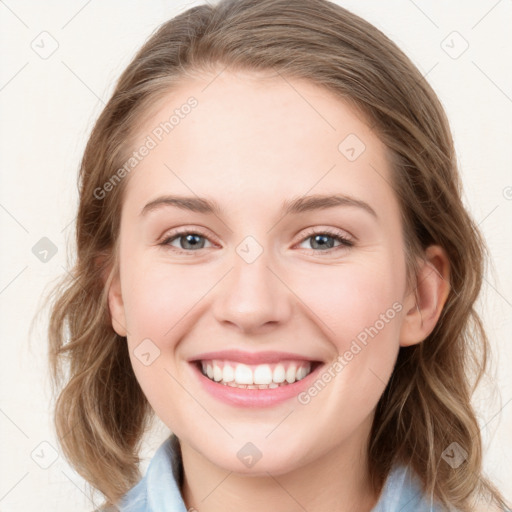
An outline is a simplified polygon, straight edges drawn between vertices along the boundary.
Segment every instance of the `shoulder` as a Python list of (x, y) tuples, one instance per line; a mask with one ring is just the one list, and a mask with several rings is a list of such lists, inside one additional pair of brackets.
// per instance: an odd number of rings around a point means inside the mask
[[(400, 512), (445, 512), (446, 508), (442, 505), (437, 500), (423, 492), (421, 482), (419, 478), (411, 468), (401, 464), (395, 464), (392, 468), (385, 483), (377, 504), (371, 512), (388, 512), (391, 510), (400, 510)], [(512, 512), (512, 510), (502, 508), (498, 505), (481, 498), (473, 501), (470, 510), (473, 512)]]
[(442, 510), (437, 502), (423, 493), (421, 484), (419, 478), (408, 466), (400, 464), (395, 464), (392, 468), (385, 482), (377, 503), (371, 512), (388, 512), (392, 510), (399, 510), (402, 512), (441, 512)]
[(115, 512), (151, 512), (163, 509), (164, 505), (177, 512), (187, 512), (180, 490), (180, 480), (182, 472), (182, 467), (180, 449), (177, 437), (173, 433), (158, 448), (150, 461), (146, 473), (142, 479), (124, 495)]
[[(144, 512), (146, 509), (148, 499), (147, 494), (148, 492), (147, 475), (133, 487), (124, 495), (118, 507), (113, 509), (113, 512)], [(110, 510), (106, 510), (105, 512), (110, 512)]]

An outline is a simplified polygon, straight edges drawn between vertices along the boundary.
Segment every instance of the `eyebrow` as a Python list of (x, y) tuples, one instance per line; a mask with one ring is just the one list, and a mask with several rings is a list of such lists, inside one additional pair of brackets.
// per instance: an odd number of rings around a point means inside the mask
[[(347, 195), (336, 194), (334, 195), (311, 195), (285, 201), (282, 206), (281, 211), (283, 216), (290, 214), (326, 209), (339, 206), (357, 207), (365, 211), (377, 219), (378, 215), (372, 207), (364, 201)], [(166, 206), (173, 206), (185, 210), (205, 214), (213, 214), (220, 217), (224, 212), (216, 201), (204, 198), (189, 196), (165, 195), (156, 198), (145, 205), (139, 215), (143, 216), (150, 212)]]

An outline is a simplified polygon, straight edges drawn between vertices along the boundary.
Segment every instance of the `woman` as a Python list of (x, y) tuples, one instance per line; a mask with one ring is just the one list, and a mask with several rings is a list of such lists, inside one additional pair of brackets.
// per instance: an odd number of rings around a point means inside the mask
[[(485, 367), (488, 340), (474, 307), (482, 282), (484, 241), (460, 199), (461, 187), (447, 118), (434, 92), (408, 58), (375, 27), (341, 7), (324, 0), (224, 0), (215, 6), (197, 5), (161, 26), (129, 64), (92, 132), (82, 160), (75, 277), (60, 287), (50, 324), (51, 362), (56, 382), (67, 356), (71, 372), (56, 404), (55, 422), (64, 452), (83, 477), (121, 511), (196, 510), (343, 510), (506, 510), (503, 498), (482, 473), (481, 433), (469, 398)], [(158, 450), (142, 481), (137, 465), (140, 442), (154, 412), (174, 434)]]

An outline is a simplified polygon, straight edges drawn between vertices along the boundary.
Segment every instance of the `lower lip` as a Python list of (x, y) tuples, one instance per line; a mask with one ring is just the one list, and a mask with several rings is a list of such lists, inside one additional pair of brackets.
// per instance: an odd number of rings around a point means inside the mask
[(198, 376), (201, 383), (206, 391), (219, 400), (230, 405), (245, 407), (266, 407), (275, 405), (295, 397), (310, 386), (323, 366), (323, 364), (318, 365), (318, 367), (304, 378), (296, 382), (275, 388), (261, 389), (254, 389), (238, 388), (212, 381), (201, 372), (196, 363), (191, 363), (192, 368)]

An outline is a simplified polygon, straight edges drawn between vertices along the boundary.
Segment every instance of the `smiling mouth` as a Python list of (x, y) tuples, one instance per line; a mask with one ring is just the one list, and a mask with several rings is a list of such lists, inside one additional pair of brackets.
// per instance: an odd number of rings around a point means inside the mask
[(222, 385), (233, 387), (249, 389), (271, 389), (290, 385), (306, 377), (322, 363), (318, 361), (291, 360), (270, 364), (249, 365), (233, 361), (225, 360), (213, 359), (211, 360), (203, 360), (195, 362), (198, 368), (204, 376), (212, 381)]

